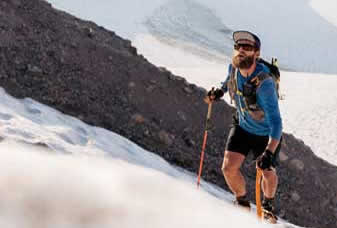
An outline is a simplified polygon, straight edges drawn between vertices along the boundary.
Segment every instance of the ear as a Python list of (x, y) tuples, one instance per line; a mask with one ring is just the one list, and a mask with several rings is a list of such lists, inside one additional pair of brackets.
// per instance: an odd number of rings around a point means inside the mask
[(255, 53), (255, 57), (258, 58), (260, 57), (260, 50), (257, 50)]

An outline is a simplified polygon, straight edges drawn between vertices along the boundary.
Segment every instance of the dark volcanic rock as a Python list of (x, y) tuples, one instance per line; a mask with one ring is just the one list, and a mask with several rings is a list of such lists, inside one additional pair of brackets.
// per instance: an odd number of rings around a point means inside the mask
[[(106, 128), (132, 140), (146, 149), (161, 156), (169, 162), (196, 173), (199, 166), (200, 153), (207, 108), (201, 99), (206, 95), (205, 90), (187, 82), (184, 78), (173, 75), (167, 70), (153, 65), (137, 52), (130, 42), (119, 37), (113, 32), (107, 30), (91, 22), (80, 20), (66, 13), (53, 9), (51, 5), (41, 0), (8, 0), (0, 2), (0, 86), (4, 87), (8, 93), (18, 98), (29, 97), (55, 108), (67, 114), (77, 117), (90, 124)], [(335, 227), (337, 215), (336, 184), (337, 168), (316, 157), (309, 148), (293, 136), (285, 134), (280, 159), (280, 167), (278, 171), (280, 178), (280, 186), (277, 193), (277, 211), (278, 215), (298, 225), (314, 227)], [(213, 108), (212, 125), (207, 144), (203, 174), (204, 179), (228, 190), (221, 172), (224, 145), (231, 119), (232, 109), (223, 102), (218, 102)], [(248, 160), (243, 167), (247, 179), (251, 199), (254, 200), (255, 164)]]

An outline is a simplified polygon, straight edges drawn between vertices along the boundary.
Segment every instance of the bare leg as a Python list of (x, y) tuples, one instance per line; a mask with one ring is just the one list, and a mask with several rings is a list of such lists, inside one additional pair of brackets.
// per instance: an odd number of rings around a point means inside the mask
[(277, 189), (278, 181), (278, 177), (275, 170), (263, 170), (262, 189), (265, 197), (270, 198), (274, 198)]
[(264, 220), (265, 220), (272, 224), (277, 223), (277, 217), (273, 214), (274, 208), (274, 198), (277, 188), (278, 182), (278, 178), (275, 170), (263, 170), (262, 188), (264, 195), (264, 199), (262, 205), (264, 210), (263, 211)]
[(245, 158), (245, 156), (239, 153), (229, 151), (225, 151), (224, 162), (223, 160), (222, 171), (223, 173), (228, 186), (235, 195), (237, 197), (243, 196), (246, 195), (246, 184), (243, 176), (241, 173), (240, 168)]

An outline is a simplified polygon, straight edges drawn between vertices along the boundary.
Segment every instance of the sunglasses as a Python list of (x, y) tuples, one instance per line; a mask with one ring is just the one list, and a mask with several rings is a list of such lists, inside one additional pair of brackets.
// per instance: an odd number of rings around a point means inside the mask
[(252, 45), (248, 44), (234, 44), (234, 50), (238, 50), (236, 51), (240, 50), (241, 46), (243, 50), (246, 51), (252, 51), (256, 49), (256, 47)]

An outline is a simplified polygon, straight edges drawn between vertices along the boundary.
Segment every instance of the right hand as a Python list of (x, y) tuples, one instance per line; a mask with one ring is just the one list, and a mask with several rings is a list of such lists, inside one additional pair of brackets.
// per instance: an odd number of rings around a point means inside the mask
[(218, 88), (214, 90), (214, 86), (210, 91), (208, 91), (207, 95), (204, 99), (204, 101), (208, 104), (214, 101), (216, 101), (220, 100), (220, 99), (224, 94), (224, 92), (220, 89), (218, 89)]
[(263, 170), (270, 169), (270, 168), (272, 165), (274, 153), (269, 150), (265, 150), (263, 154), (258, 157), (256, 161), (257, 167)]

